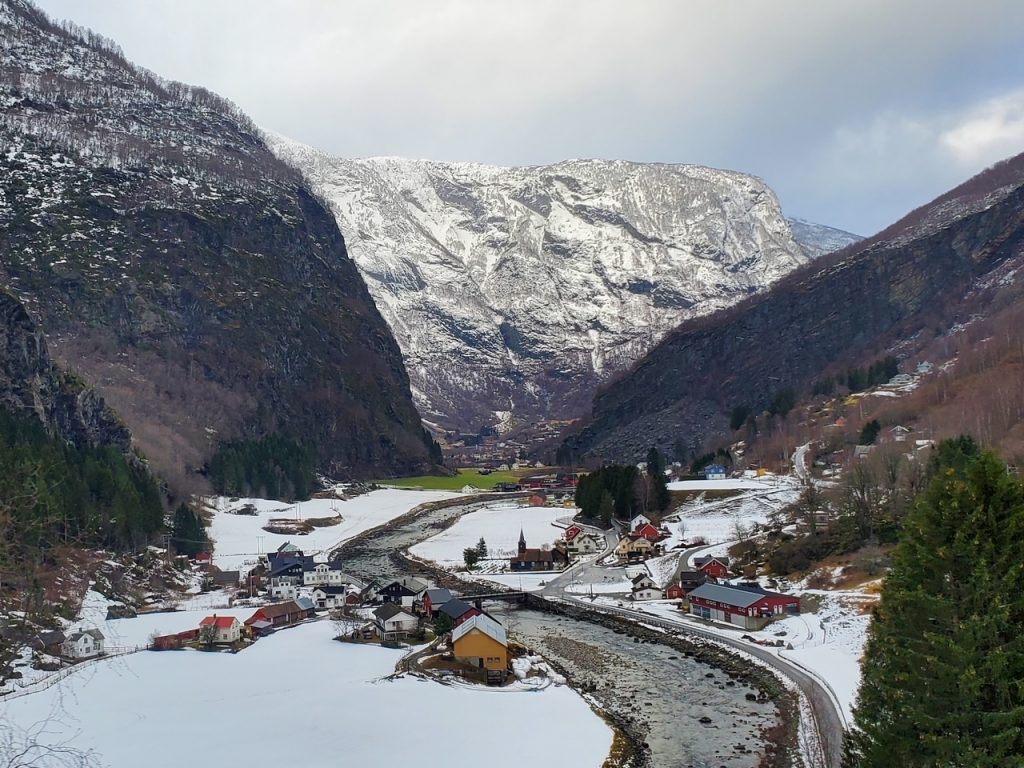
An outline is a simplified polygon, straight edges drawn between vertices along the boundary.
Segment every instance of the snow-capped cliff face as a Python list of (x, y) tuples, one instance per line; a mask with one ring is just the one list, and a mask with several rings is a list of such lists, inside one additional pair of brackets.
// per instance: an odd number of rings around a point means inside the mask
[(811, 258), (816, 258), (861, 241), (863, 237), (835, 228), (811, 222), (798, 218), (789, 218), (788, 222), (792, 230), (794, 238)]
[(270, 144), (278, 155), (297, 166), (330, 202), (352, 255), (402, 350), (423, 417), (446, 425), (474, 428), (508, 418), (561, 418), (580, 414), (600, 382), (631, 364), (683, 319), (723, 308), (766, 286), (807, 260), (771, 192), (762, 181), (746, 175), (694, 166), (577, 160), (541, 167), (507, 168), (386, 158), (344, 160), (280, 137), (269, 136)]

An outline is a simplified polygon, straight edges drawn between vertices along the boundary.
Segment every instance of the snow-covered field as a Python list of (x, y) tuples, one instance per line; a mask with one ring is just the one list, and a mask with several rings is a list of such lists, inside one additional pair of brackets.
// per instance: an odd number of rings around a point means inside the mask
[[(428, 765), (437, 744), (458, 743), (459, 749), (445, 750), (443, 763), (452, 767), (486, 765), (498, 768), (551, 762), (576, 766), (601, 766), (611, 745), (611, 730), (574, 691), (564, 686), (550, 686), (539, 692), (450, 686), (408, 677), (388, 681), (400, 651), (332, 642), (333, 624), (321, 621), (278, 633), (237, 654), (198, 652), (145, 652), (94, 664), (48, 690), (0, 703), (0, 717), (23, 729), (46, 722), (44, 739), (95, 752), (100, 763), (111, 768), (176, 768), (199, 761), (213, 765), (301, 765), (313, 768), (343, 765)], [(493, 724), (500, 724), (502, 733), (519, 734), (514, 749), (495, 748)]]
[(522, 529), (528, 548), (539, 548), (544, 544), (550, 545), (564, 533), (562, 527), (556, 526), (557, 520), (566, 516), (566, 509), (553, 507), (530, 507), (514, 501), (494, 503), (465, 515), (449, 528), (411, 548), (410, 553), (415, 556), (448, 567), (463, 564), (463, 549), (475, 546), (482, 536), (485, 540), (490, 558), (505, 558), (513, 556), (517, 551), (519, 535)]
[[(371, 492), (346, 501), (331, 499), (315, 499), (295, 504), (263, 499), (241, 499), (232, 503), (225, 497), (214, 499), (211, 507), (215, 510), (209, 534), (214, 543), (214, 564), (223, 570), (247, 570), (253, 566), (260, 552), (274, 551), (286, 541), (291, 541), (309, 554), (327, 551), (362, 532), (400, 516), (419, 504), (459, 496), (452, 492), (385, 489)], [(262, 530), (271, 518), (304, 519), (325, 518), (341, 515), (342, 520), (338, 525), (316, 528), (307, 535), (281, 535)], [(256, 507), (257, 515), (238, 515), (230, 512), (250, 504)]]
[(774, 477), (770, 483), (756, 480), (692, 481), (698, 484), (709, 485), (713, 483), (746, 483), (735, 496), (723, 499), (707, 499), (703, 494), (677, 507), (669, 517), (680, 521), (665, 523), (671, 535), (665, 542), (666, 548), (670, 550), (682, 540), (690, 542), (702, 537), (708, 544), (717, 544), (736, 540), (749, 531), (752, 525), (766, 522), (769, 514), (798, 500), (802, 488), (796, 479), (788, 477)]

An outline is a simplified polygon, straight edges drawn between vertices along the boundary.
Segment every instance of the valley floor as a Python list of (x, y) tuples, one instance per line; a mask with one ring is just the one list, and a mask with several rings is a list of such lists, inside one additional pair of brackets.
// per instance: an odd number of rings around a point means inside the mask
[[(332, 641), (337, 630), (331, 621), (317, 621), (277, 633), (236, 654), (195, 651), (144, 652), (99, 662), (48, 690), (0, 703), (0, 718), (21, 731), (43, 728), (47, 742), (93, 752), (100, 764), (120, 768), (143, 765), (158, 768), (195, 764), (336, 766), (341, 765), (428, 764), (442, 745), (458, 745), (444, 751), (444, 764), (452, 767), (486, 764), (495, 768), (548, 763), (599, 767), (609, 752), (612, 731), (572, 689), (555, 685), (527, 696), (525, 691), (444, 685), (411, 677), (390, 678), (402, 651)], [(514, 735), (514, 748), (505, 748), (506, 738)]]

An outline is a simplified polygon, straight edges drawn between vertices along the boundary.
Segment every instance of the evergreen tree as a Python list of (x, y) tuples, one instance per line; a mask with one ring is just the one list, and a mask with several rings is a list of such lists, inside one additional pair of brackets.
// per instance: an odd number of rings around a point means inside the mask
[(982, 768), (1024, 765), (1024, 588), (1024, 559), (1019, 546), (1024, 537), (1024, 485), (1007, 474), (1005, 465), (990, 453), (977, 456), (973, 441), (949, 441), (936, 450), (931, 483), (908, 518), (875, 614), (866, 651), (854, 729), (844, 748), (844, 768), (963, 766)]
[(652, 484), (654, 507), (660, 511), (667, 509), (671, 500), (665, 476), (665, 462), (657, 448), (653, 445), (649, 450), (647, 457), (647, 466), (648, 476)]
[(746, 421), (751, 412), (750, 406), (744, 404), (735, 406), (732, 411), (730, 417), (730, 429), (735, 431), (745, 424)]
[(486, 558), (488, 555), (488, 548), (486, 544), (485, 540), (482, 536), (477, 543), (475, 549), (480, 559)]
[(607, 528), (611, 527), (613, 517), (615, 509), (614, 499), (610, 493), (606, 490), (602, 490), (600, 497), (598, 512), (598, 519), (600, 520), (602, 527)]
[(447, 614), (439, 612), (434, 616), (432, 624), (435, 635), (440, 636), (450, 632), (453, 628), (453, 619)]
[(181, 504), (176, 510), (173, 518), (172, 529), (172, 543), (179, 554), (183, 554), (193, 557), (199, 552), (209, 547), (205, 529), (201, 521), (194, 511), (185, 504)]
[(881, 429), (880, 423), (876, 419), (865, 423), (861, 431), (858, 443), (861, 445), (872, 445), (876, 441)]
[(464, 557), (464, 560), (467, 570), (472, 570), (477, 564), (479, 562), (480, 556), (475, 547), (470, 547), (465, 549), (463, 553)]

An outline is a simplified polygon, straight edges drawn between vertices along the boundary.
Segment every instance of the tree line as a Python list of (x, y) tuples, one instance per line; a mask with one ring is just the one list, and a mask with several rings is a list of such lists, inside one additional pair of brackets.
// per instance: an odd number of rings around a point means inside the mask
[(304, 500), (309, 498), (316, 485), (317, 454), (313, 447), (288, 438), (273, 435), (253, 440), (243, 440), (223, 443), (207, 464), (206, 473), (215, 491), (221, 495), (258, 497), (291, 500)]
[(155, 481), (142, 463), (131, 463), (117, 449), (110, 447), (77, 448), (51, 436), (37, 419), (0, 408), (0, 522), (8, 555), (48, 549), (61, 542), (71, 541), (117, 549), (137, 548), (147, 543), (164, 525), (163, 499)]
[(653, 447), (648, 451), (646, 472), (642, 473), (635, 465), (606, 465), (580, 478), (575, 495), (575, 502), (585, 517), (595, 520), (605, 527), (609, 527), (613, 519), (628, 520), (639, 513), (659, 512), (668, 508), (671, 500), (664, 472), (666, 464), (657, 448)]

